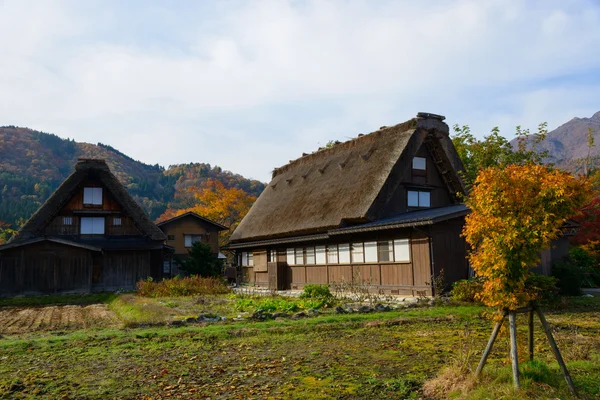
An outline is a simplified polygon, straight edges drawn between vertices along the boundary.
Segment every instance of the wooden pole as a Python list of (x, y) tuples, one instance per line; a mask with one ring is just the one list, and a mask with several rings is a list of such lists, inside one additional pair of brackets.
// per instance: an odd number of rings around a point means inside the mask
[(533, 308), (529, 313), (529, 318), (528, 322), (529, 328), (529, 335), (528, 339), (529, 351), (529, 359), (531, 362), (534, 358), (534, 326), (533, 322), (534, 318), (534, 313)]
[(476, 371), (476, 377), (479, 377), (491, 352), (494, 343), (496, 339), (506, 316), (506, 311), (504, 311), (502, 315), (502, 319), (497, 322), (493, 330), (487, 345), (485, 349), (479, 364)]
[(516, 325), (516, 311), (510, 311), (509, 314), (510, 334), (511, 350), (511, 358), (512, 364), (513, 380), (515, 389), (520, 389), (520, 382), (518, 360), (518, 350), (517, 346)]
[(552, 334), (551, 329), (544, 316), (540, 309), (536, 306), (534, 309), (538, 316), (542, 325), (556, 359), (560, 367), (564, 377), (570, 390), (572, 394), (577, 395), (576, 391), (568, 370), (555, 341)]

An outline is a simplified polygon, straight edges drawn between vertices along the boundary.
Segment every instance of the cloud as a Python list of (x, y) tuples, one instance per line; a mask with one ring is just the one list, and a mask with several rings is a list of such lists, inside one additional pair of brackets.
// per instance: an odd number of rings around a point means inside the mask
[[(278, 1), (207, 3), (182, 2), (170, 7), (145, 1), (140, 9), (117, 3), (42, 2), (9, 1), (0, 2), (0, 53), (10, 55), (11, 63), (0, 63), (0, 123), (27, 126), (86, 141), (107, 143), (142, 161), (166, 165), (188, 161), (207, 162), (267, 181), (270, 170), (333, 139), (342, 139), (405, 120), (422, 110), (447, 114), (449, 122), (467, 123), (487, 132), (492, 126), (552, 122), (572, 112), (592, 113), (600, 108), (588, 89), (600, 85), (600, 49), (600, 5), (584, 1), (530, 3), (525, 1), (442, 1), (426, 3), (385, 1)], [(590, 82), (574, 79), (580, 74), (589, 78)]]

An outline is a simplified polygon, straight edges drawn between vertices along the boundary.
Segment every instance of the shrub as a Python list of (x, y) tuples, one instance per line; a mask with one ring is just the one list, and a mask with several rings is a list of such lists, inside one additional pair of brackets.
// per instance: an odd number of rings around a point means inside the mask
[(565, 260), (555, 263), (552, 268), (552, 275), (558, 279), (557, 285), (561, 295), (576, 296), (581, 295), (581, 289), (583, 278), (582, 272), (571, 258), (566, 258)]
[(180, 259), (176, 261), (180, 264), (180, 268), (187, 273), (193, 275), (199, 275), (205, 277), (216, 277), (223, 274), (223, 264), (222, 260), (218, 259), (217, 255), (213, 253), (210, 245), (206, 243), (196, 242), (189, 251), (189, 258), (182, 260)]
[[(533, 274), (526, 279), (526, 290), (533, 298), (537, 298), (546, 302), (555, 300), (558, 293), (557, 282), (557, 278)], [(451, 291), (451, 298), (456, 301), (477, 302), (477, 294), (480, 293), (483, 287), (484, 279), (481, 277), (475, 277), (468, 280), (462, 280), (455, 282)]]
[(177, 277), (156, 282), (150, 278), (138, 282), (136, 286), (138, 295), (149, 297), (174, 297), (200, 295), (212, 295), (229, 293), (230, 289), (225, 285), (222, 279), (216, 278), (204, 278), (197, 276), (192, 276), (183, 278)]
[(580, 270), (582, 274), (582, 287), (593, 287), (600, 286), (600, 269), (597, 260), (585, 250), (579, 247), (571, 247), (569, 251), (569, 258)]
[(468, 280), (461, 280), (454, 283), (452, 289), (450, 293), (452, 299), (456, 301), (476, 302), (476, 295), (482, 291), (483, 285), (483, 279), (479, 277), (475, 277)]
[(300, 298), (321, 299), (331, 299), (333, 296), (330, 290), (328, 285), (313, 284), (309, 284), (304, 287), (303, 293), (300, 296)]
[(557, 281), (556, 277), (533, 274), (526, 279), (526, 291), (533, 295), (530, 297), (537, 298), (540, 302), (551, 303), (556, 301), (559, 291), (557, 287)]
[(322, 299), (301, 299), (288, 297), (272, 296), (266, 297), (264, 296), (254, 297), (255, 298), (244, 297), (237, 299), (235, 303), (235, 308), (240, 311), (269, 312), (273, 312), (277, 311), (282, 312), (293, 312), (315, 308), (321, 308), (327, 304)]

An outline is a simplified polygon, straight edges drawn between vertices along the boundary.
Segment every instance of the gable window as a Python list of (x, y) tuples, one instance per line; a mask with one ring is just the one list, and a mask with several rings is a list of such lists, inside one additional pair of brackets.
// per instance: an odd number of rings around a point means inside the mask
[(113, 226), (121, 226), (121, 222), (122, 222), (120, 217), (113, 217)]
[(414, 157), (413, 159), (412, 166), (413, 170), (426, 170), (426, 158), (422, 157)]
[(67, 225), (69, 226), (73, 224), (73, 217), (69, 216), (65, 216), (64, 218), (63, 216), (63, 225)]
[(84, 189), (84, 193), (83, 204), (86, 205), (102, 205), (102, 188), (96, 187), (85, 187)]
[(327, 260), (328, 264), (337, 264), (338, 262), (338, 246), (336, 245), (328, 245), (327, 248)]
[(430, 207), (430, 192), (424, 191), (413, 191), (409, 190), (407, 193), (407, 203), (409, 207)]
[(184, 246), (187, 247), (192, 247), (194, 243), (201, 242), (201, 235), (184, 235)]
[(167, 240), (170, 241), (174, 241), (175, 239), (175, 235), (167, 235)]
[(81, 217), (81, 234), (98, 235), (103, 235), (105, 231), (105, 219), (102, 217)]

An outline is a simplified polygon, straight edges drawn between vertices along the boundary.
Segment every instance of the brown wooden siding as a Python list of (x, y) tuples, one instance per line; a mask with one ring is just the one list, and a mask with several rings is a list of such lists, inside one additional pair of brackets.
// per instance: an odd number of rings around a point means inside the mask
[[(406, 295), (416, 295), (424, 292), (428, 295), (432, 294), (432, 276), (431, 253), (429, 234), (433, 239), (433, 250), (435, 274), (439, 273), (439, 268), (444, 268), (447, 284), (468, 276), (468, 265), (466, 259), (466, 249), (464, 239), (459, 236), (465, 219), (458, 218), (451, 221), (434, 225), (429, 229), (423, 226), (423, 230), (405, 229), (384, 233), (370, 233), (356, 234), (337, 241), (334, 243), (345, 243), (390, 240), (401, 238), (410, 238), (410, 262), (393, 262), (311, 265), (287, 265), (287, 255), (285, 246), (277, 248), (277, 261), (286, 265), (285, 271), (289, 289), (301, 289), (308, 283), (326, 284), (361, 283), (369, 285), (375, 290), (382, 290), (387, 293)], [(268, 282), (264, 279), (257, 280), (254, 272), (243, 276), (243, 283), (267, 286)], [(302, 247), (310, 247), (326, 243), (304, 243)], [(260, 249), (261, 253), (266, 249)]]
[(411, 208), (407, 206), (407, 189), (411, 184), (418, 185), (425, 185), (431, 188), (430, 195), (431, 207), (440, 207), (452, 204), (452, 201), (449, 196), (447, 187), (425, 145), (422, 145), (415, 156), (426, 158), (427, 169), (426, 170), (426, 179), (419, 170), (419, 172), (414, 173), (412, 169), (412, 159), (410, 164), (411, 168), (407, 168), (402, 175), (401, 183), (393, 193), (391, 199), (387, 203), (381, 215), (381, 218), (406, 212), (417, 208)]
[[(55, 217), (46, 227), (43, 232), (45, 235), (60, 236), (66, 235), (69, 236), (80, 236), (80, 221), (81, 215), (73, 214), (68, 215), (64, 214)], [(104, 215), (83, 215), (88, 216), (101, 217), (105, 218), (105, 235), (111, 236), (142, 235), (142, 234), (135, 226), (131, 218), (120, 214), (108, 214)], [(70, 217), (72, 222), (71, 225), (64, 225), (64, 217)], [(119, 218), (122, 223), (119, 225), (115, 225), (115, 218)]]
[(0, 296), (7, 296), (69, 292), (87, 293), (93, 291), (110, 291), (120, 289), (131, 290), (135, 288), (136, 282), (150, 276), (159, 280), (162, 263), (162, 250), (150, 250), (107, 252), (101, 253), (50, 242), (37, 243), (3, 251), (0, 257)]
[(460, 236), (464, 225), (464, 218), (459, 218), (454, 220), (441, 223), (432, 227), (431, 233), (433, 242), (434, 262), (435, 275), (438, 276), (443, 269), (447, 288), (449, 287), (451, 283), (459, 280), (468, 278), (468, 262), (466, 258), (466, 251), (467, 247), (464, 238)]
[(205, 223), (192, 215), (177, 219), (167, 224), (161, 225), (160, 228), (166, 235), (173, 235), (175, 240), (167, 240), (167, 245), (175, 247), (175, 254), (181, 256), (187, 256), (190, 248), (185, 246), (184, 235), (202, 235), (202, 242), (211, 244), (212, 253), (219, 253), (218, 236), (219, 232), (215, 227)]
[[(68, 213), (69, 211), (80, 210), (91, 210), (114, 211), (121, 211), (121, 208), (119, 204), (109, 192), (99, 181), (87, 180), (82, 185), (74, 194), (69, 202), (61, 211), (61, 213)], [(98, 206), (92, 205), (84, 205), (83, 203), (84, 187), (103, 187), (102, 194), (102, 205)]]

